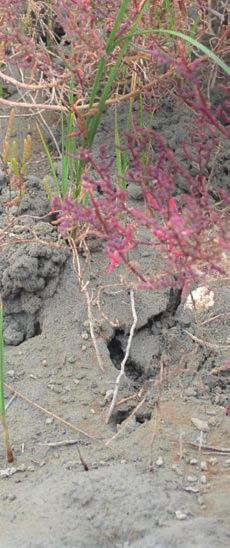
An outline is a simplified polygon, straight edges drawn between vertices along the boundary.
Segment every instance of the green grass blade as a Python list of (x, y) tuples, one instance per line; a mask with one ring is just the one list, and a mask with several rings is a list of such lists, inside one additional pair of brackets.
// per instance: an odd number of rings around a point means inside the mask
[(116, 154), (115, 159), (116, 170), (117, 170), (119, 182), (120, 183), (123, 174), (122, 171), (122, 156), (120, 138), (119, 129), (118, 125), (118, 121), (117, 106), (115, 106), (115, 153)]
[(103, 57), (100, 61), (98, 67), (94, 81), (89, 104), (90, 108), (91, 108), (95, 100), (97, 95), (100, 88), (101, 79), (106, 65), (106, 58)]
[[(152, 34), (164, 34), (173, 36), (178, 37), (192, 45), (205, 54), (218, 66), (228, 75), (230, 75), (230, 67), (218, 56), (212, 51), (204, 45), (192, 37), (181, 32), (167, 29), (148, 29), (141, 31), (133, 32), (127, 35), (127, 39), (129, 37), (142, 36)], [(146, 51), (146, 48), (143, 48), (132, 43), (132, 46), (141, 51)], [(118, 46), (121, 40), (119, 39), (116, 41)]]
[[(129, 34), (121, 38), (124, 43), (118, 55), (116, 62), (111, 69), (109, 73), (108, 78), (103, 90), (99, 103), (98, 109), (98, 113), (88, 122), (87, 131), (88, 135), (87, 144), (90, 148), (94, 140), (95, 135), (101, 120), (101, 116), (105, 108), (106, 101), (110, 93), (112, 88), (121, 64), (128, 50), (133, 34)], [(133, 33), (138, 26), (144, 12), (146, 11), (150, 4), (150, 0), (147, 0), (138, 14), (133, 24), (132, 30)], [(114, 38), (120, 26), (117, 27), (117, 18), (114, 25), (116, 28), (116, 32), (114, 32), (114, 27), (111, 33), (107, 44), (106, 51), (108, 52), (113, 51), (114, 47), (117, 45), (117, 41), (115, 42), (111, 42), (111, 34)], [(129, 3), (127, 0), (122, 3), (122, 16), (123, 18), (126, 14)], [(122, 20), (119, 14), (119, 24)], [(113, 43), (113, 49), (111, 51), (110, 49)]]
[(105, 108), (105, 104), (108, 97), (112, 88), (118, 71), (121, 63), (128, 49), (129, 45), (129, 41), (126, 41), (121, 50), (117, 58), (116, 62), (111, 69), (109, 73), (108, 79), (105, 85), (99, 102), (97, 114), (89, 121), (88, 126), (88, 141), (87, 143), (90, 148), (94, 140), (95, 135), (101, 119), (101, 116)]
[(108, 54), (112, 53), (112, 52), (114, 48), (114, 40), (119, 30), (121, 23), (127, 12), (129, 4), (130, 4), (130, 0), (123, 0), (114, 23), (113, 27), (108, 39), (106, 47), (106, 53)]
[(5, 410), (4, 387), (4, 350), (3, 327), (3, 306), (2, 301), (0, 296), (0, 421), (2, 422), (3, 430), (3, 434), (6, 447), (7, 460), (10, 464), (14, 459), (9, 437), (8, 426), (7, 426)]
[[(114, 40), (119, 30), (122, 21), (127, 12), (128, 7), (131, 0), (123, 0), (119, 10), (111, 32), (108, 39), (106, 46), (106, 54), (112, 53), (114, 46)], [(90, 98), (90, 107), (92, 107), (97, 95), (98, 91), (99, 91), (102, 78), (106, 65), (106, 57), (103, 57), (100, 61), (98, 67), (93, 86)]]
[(4, 395), (4, 356), (3, 351), (4, 347), (3, 336), (3, 308), (2, 303), (0, 298), (0, 417), (1, 417), (5, 414)]
[(218, 66), (227, 74), (230, 75), (230, 67), (218, 56), (211, 50), (201, 43), (192, 37), (178, 31), (168, 30), (164, 30), (159, 29), (159, 32), (163, 32), (163, 33), (178, 37), (189, 43), (201, 51), (205, 54)]
[(50, 168), (54, 181), (56, 192), (57, 192), (60, 197), (61, 195), (61, 188), (58, 177), (57, 176), (54, 163), (52, 157), (41, 130), (38, 124), (36, 124), (37, 129), (43, 146), (45, 152), (47, 157)]

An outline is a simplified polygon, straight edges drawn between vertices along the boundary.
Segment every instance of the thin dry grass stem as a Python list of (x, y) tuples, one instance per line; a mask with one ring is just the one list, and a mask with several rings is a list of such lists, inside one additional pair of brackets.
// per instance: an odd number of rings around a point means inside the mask
[(154, 468), (153, 467), (153, 448), (155, 439), (157, 435), (157, 431), (160, 419), (160, 405), (159, 400), (158, 400), (155, 405), (155, 415), (154, 419), (152, 435), (151, 439), (150, 450), (150, 469)]
[(70, 76), (64, 74), (63, 76), (58, 79), (55, 80), (55, 79), (51, 82), (36, 84), (31, 84), (23, 82), (21, 82), (14, 78), (0, 71), (0, 78), (4, 81), (13, 84), (18, 90), (18, 88), (27, 90), (36, 91), (44, 90), (60, 86), (63, 82), (63, 80), (68, 80)]
[(34, 103), (16, 101), (5, 99), (1, 97), (0, 98), (0, 104), (1, 104), (8, 108), (13, 108), (11, 107), (20, 108), (27, 108), (32, 109), (47, 110), (61, 112), (69, 112), (70, 109), (62, 105), (57, 105), (42, 103), (38, 103), (34, 104)]
[(6, 403), (5, 407), (5, 411), (6, 411), (8, 410), (10, 406), (16, 398), (18, 396), (14, 393), (13, 395), (7, 403)]
[[(56, 104), (38, 103), (24, 101), (22, 102), (18, 101), (14, 101), (10, 99), (5, 99), (0, 96), (0, 103), (9, 108), (25, 108), (43, 110), (49, 110), (59, 112), (67, 112), (73, 111), (76, 115), (84, 112), (86, 117), (91, 117), (97, 114), (98, 110), (99, 102), (95, 102), (90, 109), (89, 103), (78, 106), (76, 102), (73, 106), (66, 106), (60, 103)], [(108, 107), (123, 102), (128, 101), (133, 98), (137, 97), (143, 93), (150, 90), (153, 86), (159, 85), (159, 81), (164, 79), (171, 74), (171, 68), (167, 73), (159, 76), (155, 78), (146, 84), (137, 89), (125, 94), (117, 95), (113, 98), (108, 99), (104, 104)], [(25, 83), (22, 87), (27, 86)], [(49, 86), (52, 88), (55, 86)]]
[(218, 367), (213, 368), (211, 372), (212, 375), (218, 375), (219, 373), (223, 373), (229, 371), (230, 369), (230, 363), (224, 363), (224, 364)]
[(93, 318), (91, 306), (92, 299), (90, 297), (88, 289), (89, 281), (85, 281), (82, 276), (81, 267), (78, 253), (75, 242), (72, 237), (69, 240), (71, 248), (73, 253), (72, 257), (73, 263), (73, 268), (79, 283), (80, 290), (84, 293), (86, 299), (87, 305), (87, 309), (90, 333), (94, 348), (98, 364), (102, 372), (105, 371), (103, 363), (98, 347), (94, 331), (93, 322)]
[(51, 447), (51, 448), (62, 447), (74, 445), (79, 443), (79, 440), (63, 440), (59, 441), (52, 442), (42, 443), (37, 444), (40, 446)]
[(226, 317), (230, 316), (230, 313), (222, 313), (217, 315), (216, 315), (209, 318), (201, 322), (200, 325), (205, 325), (220, 318), (221, 317)]
[(182, 330), (193, 340), (202, 346), (205, 347), (216, 349), (223, 348), (229, 349), (230, 347), (230, 343), (228, 344), (219, 344), (211, 343), (202, 339), (199, 338), (192, 334), (188, 331), (186, 329)]
[(138, 393), (132, 395), (127, 397), (123, 398), (116, 403), (116, 406), (119, 406), (128, 401), (135, 400), (140, 401), (142, 399), (143, 395), (144, 392), (145, 394), (146, 387), (144, 386), (142, 386)]
[(122, 405), (128, 401), (137, 400), (138, 396), (137, 394), (132, 394), (134, 395), (128, 396), (118, 401), (116, 405), (117, 405), (117, 407), (121, 405)]
[(5, 232), (2, 236), (0, 231), (0, 246), (1, 248), (6, 247), (12, 246), (12, 245), (29, 243), (30, 244), (34, 243), (39, 244), (45, 245), (47, 247), (57, 249), (65, 249), (63, 245), (54, 242), (48, 241), (38, 238), (38, 237), (31, 229), (31, 233), (33, 236), (33, 238), (18, 237), (12, 232), (7, 233)]
[(97, 296), (95, 300), (96, 303), (100, 313), (104, 320), (105, 319), (112, 327), (116, 327), (115, 328), (119, 326), (119, 321), (118, 319), (112, 320), (108, 317), (102, 309), (101, 300), (101, 295), (102, 291), (106, 293), (106, 289), (111, 288), (117, 287), (121, 287), (122, 289), (115, 292), (110, 292), (106, 294), (112, 295), (116, 295), (120, 293), (121, 293), (124, 288), (124, 283), (117, 283), (115, 284), (111, 284), (101, 285), (98, 290)]
[(182, 463), (184, 451), (184, 433), (182, 432), (180, 432), (179, 439), (179, 460), (180, 464)]
[[(52, 248), (66, 250), (66, 245), (45, 240), (41, 239), (37, 235), (29, 225), (18, 224), (18, 218), (13, 218), (4, 228), (0, 228), (0, 248), (11, 246), (15, 244), (34, 243), (39, 243)], [(23, 229), (31, 234), (33, 238), (20, 237), (15, 234), (13, 230), (18, 228)], [(50, 214), (50, 213), (43, 216), (38, 216), (24, 215), (20, 217), (20, 220), (26, 219), (37, 220), (42, 220), (47, 218)]]
[(96, 437), (77, 427), (68, 421), (59, 416), (43, 407), (30, 399), (12, 386), (6, 383), (4, 383), (5, 387), (12, 393), (19, 397), (28, 403), (32, 406), (38, 409), (44, 413), (48, 415), (54, 419), (75, 431), (91, 439), (96, 440)]
[(215, 446), (210, 446), (202, 445), (201, 447), (199, 443), (191, 442), (185, 442), (190, 446), (196, 448), (200, 451), (205, 452), (221, 453), (226, 454), (230, 454), (230, 448), (227, 448)]
[(115, 433), (112, 437), (105, 442), (106, 447), (107, 446), (119, 436), (125, 429), (128, 425), (130, 421), (136, 414), (146, 401), (148, 394), (148, 390), (145, 395), (141, 401), (138, 404), (129, 416), (125, 421), (123, 421), (122, 425), (119, 430), (119, 431)]
[(119, 386), (121, 379), (125, 373), (125, 366), (128, 359), (129, 358), (130, 350), (137, 322), (137, 316), (135, 307), (135, 303), (134, 292), (132, 288), (130, 291), (130, 299), (133, 318), (133, 323), (130, 332), (126, 349), (125, 355), (121, 363), (121, 366), (120, 371), (115, 382), (115, 388), (114, 386), (113, 396), (109, 411), (108, 410), (108, 415), (106, 419), (106, 423), (107, 425), (109, 421), (114, 409), (116, 404), (119, 387)]

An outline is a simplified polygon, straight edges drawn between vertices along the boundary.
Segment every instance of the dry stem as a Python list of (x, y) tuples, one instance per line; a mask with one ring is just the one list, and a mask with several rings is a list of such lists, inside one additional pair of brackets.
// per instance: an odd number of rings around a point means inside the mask
[(85, 431), (77, 427), (76, 426), (50, 411), (33, 401), (23, 394), (17, 390), (12, 386), (8, 384), (4, 383), (5, 387), (12, 393), (15, 394), (22, 399), (34, 407), (40, 410), (54, 419), (60, 422), (66, 426), (77, 432), (82, 434), (87, 437), (95, 440), (96, 438)]
[(77, 277), (81, 291), (84, 293), (86, 299), (89, 324), (91, 337), (96, 355), (99, 366), (103, 373), (105, 371), (101, 356), (98, 348), (93, 325), (93, 317), (91, 307), (91, 299), (88, 290), (89, 281), (85, 282), (82, 276), (81, 267), (77, 250), (74, 240), (70, 237), (70, 243), (73, 254), (73, 265), (74, 271)]
[(116, 403), (119, 387), (120, 382), (122, 377), (125, 373), (125, 366), (129, 356), (132, 341), (134, 334), (135, 329), (137, 322), (137, 316), (135, 307), (134, 292), (132, 288), (130, 291), (130, 299), (133, 317), (133, 323), (131, 328), (127, 345), (125, 355), (121, 363), (121, 368), (116, 380), (111, 404), (106, 421), (107, 425), (109, 421), (116, 404)]
[(113, 441), (121, 434), (119, 433), (123, 432), (130, 421), (136, 414), (146, 401), (148, 394), (148, 390), (145, 395), (141, 401), (138, 404), (126, 420), (123, 422), (121, 427), (118, 432), (115, 433), (110, 439), (106, 441), (105, 445), (107, 446)]

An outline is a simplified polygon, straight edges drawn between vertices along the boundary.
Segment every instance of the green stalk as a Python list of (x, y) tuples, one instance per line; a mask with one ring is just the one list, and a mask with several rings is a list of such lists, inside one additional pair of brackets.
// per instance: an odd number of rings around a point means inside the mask
[[(148, 29), (141, 31), (133, 32), (127, 35), (127, 38), (132, 38), (136, 36), (142, 36), (152, 34), (164, 34), (173, 36), (178, 37), (192, 45), (201, 51), (205, 54), (218, 66), (228, 75), (230, 75), (230, 67), (218, 56), (212, 51), (204, 45), (195, 39), (190, 36), (180, 32), (167, 29)], [(139, 50), (146, 52), (146, 48), (143, 48), (134, 44), (131, 44)], [(117, 47), (120, 43), (121, 39), (118, 39), (116, 43)], [(123, 38), (122, 42), (125, 39)]]
[(56, 172), (55, 165), (53, 160), (48, 146), (47, 145), (42, 132), (41, 129), (37, 123), (36, 125), (43, 147), (47, 157), (50, 168), (54, 181), (56, 191), (60, 197), (61, 194), (61, 189), (60, 185)]
[[(99, 102), (97, 114), (92, 119), (88, 121), (87, 130), (88, 137), (86, 146), (91, 147), (93, 143), (98, 127), (100, 123), (102, 114), (105, 108), (108, 97), (112, 88), (122, 62), (126, 54), (135, 31), (144, 13), (150, 5), (150, 0), (147, 0), (143, 6), (140, 12), (137, 16), (133, 24), (132, 33), (121, 37), (119, 41), (115, 40), (121, 24), (126, 15), (130, 0), (123, 0), (112, 30), (109, 37), (106, 48), (106, 53), (111, 54), (114, 50), (116, 46), (122, 42), (123, 43), (115, 64), (111, 68)], [(96, 98), (95, 90), (99, 88), (100, 83), (98, 75), (96, 73), (95, 82), (92, 93)], [(103, 70), (106, 66), (106, 61), (104, 58), (99, 65), (100, 76), (102, 79)], [(89, 104), (94, 104), (91, 100)]]
[[(132, 38), (127, 37), (123, 37), (124, 43), (122, 46), (115, 64), (111, 67), (105, 86), (103, 83), (103, 78), (106, 68), (107, 56), (113, 52), (117, 44), (115, 40), (116, 36), (118, 33), (122, 22), (126, 16), (130, 0), (123, 0), (119, 10), (111, 32), (108, 39), (106, 47), (106, 55), (100, 60), (94, 81), (89, 102), (90, 109), (94, 103), (100, 88), (104, 85), (103, 91), (99, 101), (97, 113), (87, 122), (87, 137), (83, 144), (83, 148), (91, 148), (95, 138), (95, 136), (101, 120), (102, 114), (105, 109), (107, 100), (115, 81), (124, 56), (125, 56)], [(132, 28), (133, 32), (137, 27), (144, 13), (150, 5), (150, 0), (147, 0), (143, 6), (140, 12), (137, 16)], [(79, 162), (77, 172), (77, 183), (79, 183), (84, 167), (84, 162)], [(78, 194), (78, 190), (74, 192), (74, 197), (76, 198)]]
[(13, 455), (12, 448), (10, 442), (8, 428), (6, 420), (5, 408), (4, 387), (4, 351), (3, 328), (3, 307), (1, 297), (0, 299), (0, 421), (2, 422), (3, 430), (3, 435), (6, 447), (7, 460), (9, 463), (13, 462)]

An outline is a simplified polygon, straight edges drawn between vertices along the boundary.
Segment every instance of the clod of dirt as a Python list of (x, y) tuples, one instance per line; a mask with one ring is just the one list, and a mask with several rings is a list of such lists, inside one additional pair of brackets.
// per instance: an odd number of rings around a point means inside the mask
[[(39, 222), (31, 216), (45, 216), (49, 210), (49, 202), (43, 190), (39, 187), (37, 178), (31, 177), (28, 182), (28, 191), (23, 198), (17, 211), (18, 223), (12, 227), (10, 236), (6, 237), (6, 245), (0, 249), (0, 292), (3, 301), (5, 321), (4, 328), (4, 340), (7, 345), (18, 345), (24, 340), (40, 334), (42, 330), (42, 322), (41, 313), (43, 302), (54, 294), (57, 288), (64, 264), (68, 256), (68, 251), (65, 247), (58, 244), (57, 230), (47, 222)], [(23, 219), (20, 215), (26, 211), (29, 216)], [(7, 191), (5, 187), (3, 195)]]

